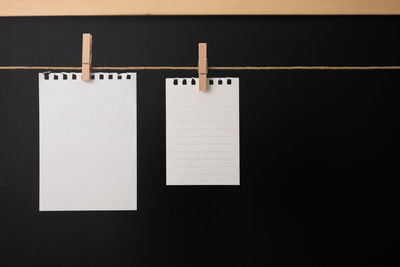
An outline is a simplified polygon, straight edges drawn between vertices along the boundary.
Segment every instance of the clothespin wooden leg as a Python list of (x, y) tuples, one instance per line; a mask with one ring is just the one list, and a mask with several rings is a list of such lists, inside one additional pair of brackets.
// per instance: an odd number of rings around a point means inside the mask
[(199, 84), (199, 90), (202, 91), (206, 91), (207, 89), (207, 72), (208, 68), (207, 63), (207, 43), (199, 43), (198, 46), (199, 51), (198, 64)]
[(89, 81), (90, 79), (90, 73), (92, 54), (92, 35), (89, 33), (84, 33), (82, 39), (82, 74), (81, 76), (83, 81)]

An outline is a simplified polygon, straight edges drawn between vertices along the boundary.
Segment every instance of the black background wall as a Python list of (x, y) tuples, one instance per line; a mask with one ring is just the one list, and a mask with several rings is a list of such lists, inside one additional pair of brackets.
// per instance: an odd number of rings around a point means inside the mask
[[(398, 214), (398, 147), (395, 143), (398, 136), (398, 93), (400, 82), (399, 71), (210, 71), (209, 77), (240, 77), (241, 186), (165, 186), (165, 77), (196, 77), (196, 71), (138, 71), (138, 212), (38, 212), (39, 192), (38, 71), (0, 70), (0, 266), (303, 266), (352, 266), (357, 265), (398, 266), (399, 223)], [(209, 17), (76, 17), (0, 18), (0, 65), (79, 66), (81, 61), (81, 33), (93, 33), (93, 66), (195, 66), (197, 62), (197, 42), (208, 42), (209, 66), (362, 65), (400, 65), (399, 17), (337, 16), (291, 16)]]

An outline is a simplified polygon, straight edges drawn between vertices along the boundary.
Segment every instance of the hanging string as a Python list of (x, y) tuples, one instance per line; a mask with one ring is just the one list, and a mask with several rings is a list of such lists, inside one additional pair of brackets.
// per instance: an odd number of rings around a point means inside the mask
[[(400, 66), (235, 66), (228, 66), (224, 67), (208, 67), (209, 70), (400, 70)], [(104, 67), (91, 67), (91, 70), (95, 71), (98, 70), (198, 70), (198, 67), (187, 67), (165, 66), (120, 66), (118, 67), (106, 66)], [(0, 70), (81, 70), (81, 67), (53, 66), (0, 66)]]

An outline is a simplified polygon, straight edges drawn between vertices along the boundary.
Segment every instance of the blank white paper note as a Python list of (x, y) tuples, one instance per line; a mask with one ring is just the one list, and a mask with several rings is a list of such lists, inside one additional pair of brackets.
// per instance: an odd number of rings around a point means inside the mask
[(239, 156), (239, 78), (217, 78), (207, 79), (208, 87), (206, 92), (199, 91), (197, 78), (193, 84), (191, 79), (166, 79), (166, 113), (167, 185), (240, 185)]
[(119, 74), (115, 73), (92, 73), (92, 79), (88, 82), (81, 81), (81, 73), (51, 73), (49, 74), (39, 74), (39, 114), (40, 158), (40, 188), (39, 207), (40, 211), (110, 210), (137, 210), (136, 157), (136, 73)]

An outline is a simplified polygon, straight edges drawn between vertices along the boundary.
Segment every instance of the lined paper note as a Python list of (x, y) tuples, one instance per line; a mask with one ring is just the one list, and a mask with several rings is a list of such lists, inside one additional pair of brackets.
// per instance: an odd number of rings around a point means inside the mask
[(40, 168), (40, 192), (39, 207), (40, 211), (85, 210), (136, 210), (136, 80), (136, 73), (119, 74), (113, 73), (93, 73), (90, 82), (82, 82), (80, 73), (51, 73), (39, 75), (39, 104)]
[(166, 79), (166, 125), (167, 169), (167, 185), (239, 185), (240, 181), (239, 168), (239, 78), (213, 78), (208, 80), (208, 87), (207, 92), (200, 92), (197, 84), (199, 80), (195, 79), (195, 84), (191, 84), (193, 79)]

